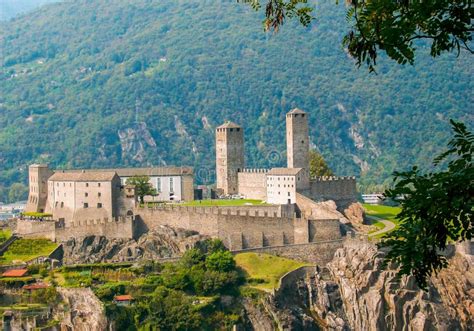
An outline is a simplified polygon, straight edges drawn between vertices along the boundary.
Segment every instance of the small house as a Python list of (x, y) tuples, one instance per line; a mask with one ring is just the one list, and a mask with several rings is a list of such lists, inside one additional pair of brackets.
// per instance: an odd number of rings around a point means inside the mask
[(2, 277), (8, 277), (12, 278), (17, 277), (23, 277), (27, 275), (28, 271), (26, 268), (24, 269), (11, 269), (4, 272), (3, 271)]
[(125, 294), (127, 295), (118, 295), (114, 297), (114, 303), (120, 306), (130, 306), (132, 303), (134, 299), (133, 298), (131, 295)]

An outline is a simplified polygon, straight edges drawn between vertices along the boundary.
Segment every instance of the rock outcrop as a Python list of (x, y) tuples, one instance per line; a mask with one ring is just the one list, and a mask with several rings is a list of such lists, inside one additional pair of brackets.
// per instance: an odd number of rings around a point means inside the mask
[(63, 301), (66, 305), (68, 309), (56, 313), (61, 316), (61, 330), (88, 331), (100, 331), (107, 330), (107, 320), (104, 308), (101, 302), (94, 294), (90, 288), (58, 288), (58, 291)]
[[(250, 309), (246, 307), (246, 311), (251, 311), (253, 316), (265, 315), (276, 326), (272, 329), (296, 330), (378, 330), (474, 330), (474, 279), (473, 256), (459, 250), (451, 256), (449, 267), (431, 278), (431, 285), (426, 292), (419, 289), (416, 285), (413, 277), (402, 277), (399, 281), (395, 267), (382, 270), (381, 266), (384, 254), (373, 244), (361, 242), (354, 242), (337, 251), (333, 260), (325, 267), (308, 267), (295, 271), (295, 277), (289, 277), (274, 294), (266, 296), (259, 305), (255, 305)], [(248, 319), (256, 322), (248, 328), (258, 330), (260, 323), (266, 319), (262, 316)], [(260, 313), (254, 311), (260, 307)]]
[(175, 229), (167, 226), (163, 226), (158, 229), (143, 234), (138, 240), (130, 239), (114, 239), (101, 236), (90, 236), (79, 238), (72, 238), (67, 241), (63, 242), (64, 256), (64, 262), (68, 264), (105, 262), (117, 262), (145, 260), (153, 260), (161, 258), (174, 257), (180, 256), (187, 250), (194, 247), (201, 241), (209, 237), (200, 235), (196, 232), (182, 229)]

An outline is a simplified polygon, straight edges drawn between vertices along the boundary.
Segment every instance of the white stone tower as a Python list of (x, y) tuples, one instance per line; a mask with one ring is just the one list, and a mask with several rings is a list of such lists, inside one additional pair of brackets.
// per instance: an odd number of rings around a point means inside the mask
[(309, 172), (309, 139), (308, 118), (307, 113), (297, 108), (296, 108), (288, 112), (286, 116), (287, 161), (288, 168), (302, 168)]
[(244, 148), (243, 129), (238, 125), (227, 120), (224, 124), (216, 128), (216, 166), (217, 188), (222, 194), (234, 194), (238, 193), (238, 172), (244, 168)]

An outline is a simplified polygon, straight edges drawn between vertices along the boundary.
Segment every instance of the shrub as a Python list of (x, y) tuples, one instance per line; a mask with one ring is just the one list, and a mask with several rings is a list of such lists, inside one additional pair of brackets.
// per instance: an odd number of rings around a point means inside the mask
[(220, 250), (213, 253), (207, 256), (206, 261), (206, 267), (210, 270), (226, 272), (230, 271), (235, 270), (236, 264), (233, 255), (228, 251), (224, 251)]

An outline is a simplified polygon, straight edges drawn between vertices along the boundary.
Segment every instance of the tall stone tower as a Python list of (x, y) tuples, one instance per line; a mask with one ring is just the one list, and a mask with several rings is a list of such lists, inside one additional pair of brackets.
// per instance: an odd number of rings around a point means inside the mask
[(45, 212), (46, 208), (46, 201), (48, 197), (48, 179), (53, 175), (53, 171), (49, 169), (48, 165), (40, 164), (34, 164), (29, 166), (29, 195), (27, 205), (25, 209), (26, 212)]
[(244, 168), (244, 149), (243, 128), (232, 122), (226, 121), (224, 124), (216, 128), (216, 165), (217, 189), (223, 194), (234, 194), (238, 193), (238, 172)]
[(309, 139), (308, 118), (307, 113), (297, 108), (295, 108), (286, 114), (286, 128), (287, 150), (287, 164), (288, 168), (302, 168), (309, 172)]

